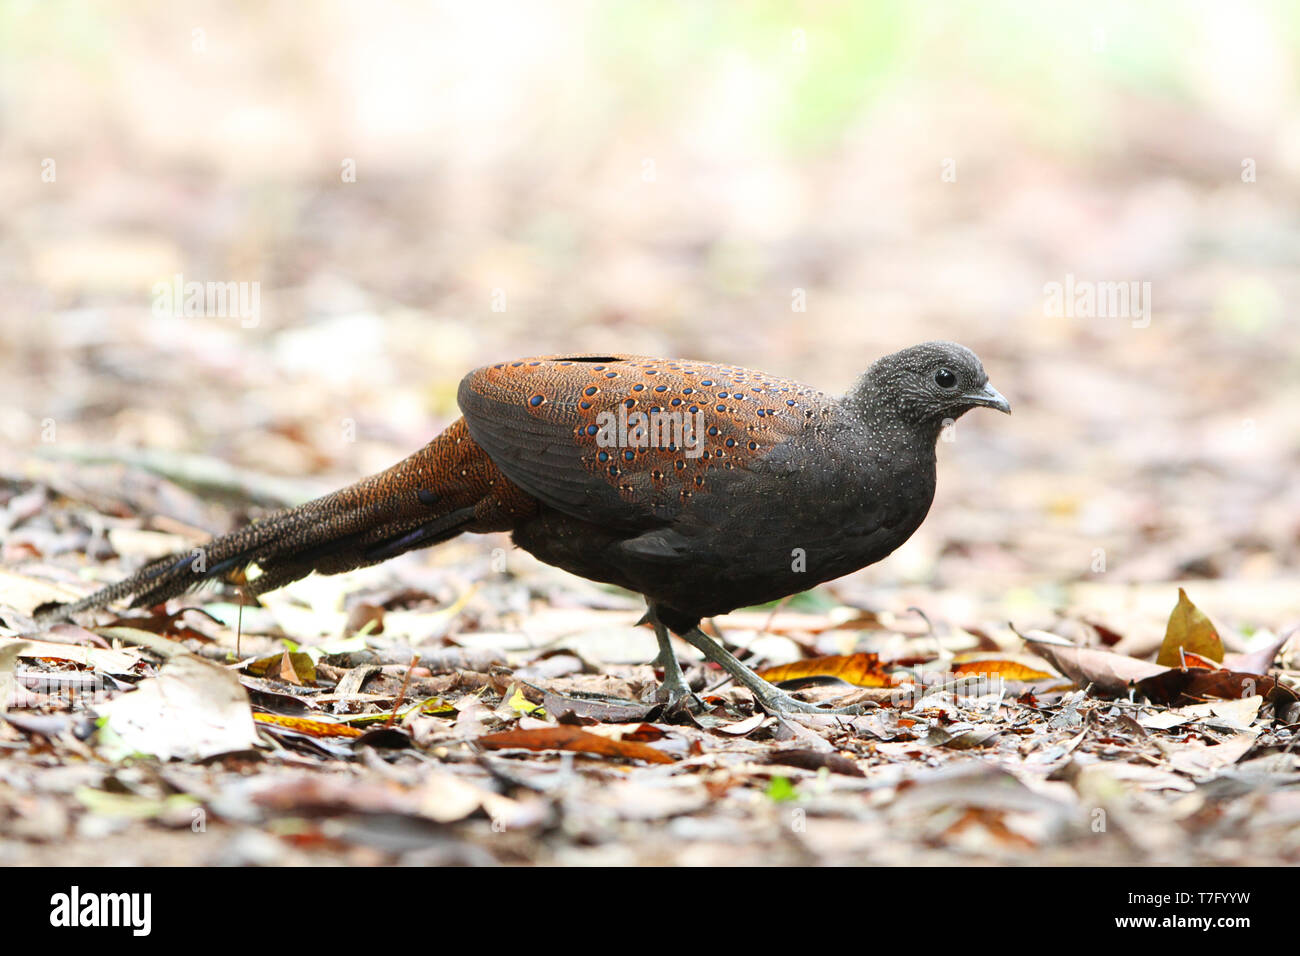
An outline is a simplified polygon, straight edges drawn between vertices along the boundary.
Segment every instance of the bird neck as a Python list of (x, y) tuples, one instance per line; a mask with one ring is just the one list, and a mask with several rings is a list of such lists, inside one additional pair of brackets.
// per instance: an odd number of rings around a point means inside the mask
[(895, 440), (919, 454), (927, 450), (932, 456), (944, 423), (937, 419), (918, 419), (905, 413), (900, 406), (896, 395), (891, 393), (887, 382), (883, 385), (872, 378), (871, 372), (862, 375), (840, 403), (843, 411), (857, 421), (865, 423), (870, 433), (893, 436)]

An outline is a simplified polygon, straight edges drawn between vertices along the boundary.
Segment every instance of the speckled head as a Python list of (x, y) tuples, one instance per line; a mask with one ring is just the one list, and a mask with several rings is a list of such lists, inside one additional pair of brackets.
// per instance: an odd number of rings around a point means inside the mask
[(979, 359), (971, 350), (959, 344), (946, 341), (931, 341), (907, 348), (877, 360), (858, 381), (849, 396), (850, 400), (872, 418), (899, 420), (937, 434), (946, 421), (954, 420), (974, 407), (989, 407), (1010, 414), (1009, 402), (991, 385)]

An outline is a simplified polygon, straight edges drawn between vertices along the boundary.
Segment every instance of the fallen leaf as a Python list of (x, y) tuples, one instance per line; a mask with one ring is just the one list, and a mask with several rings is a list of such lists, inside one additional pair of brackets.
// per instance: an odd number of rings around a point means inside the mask
[(953, 676), (981, 675), (991, 677), (998, 676), (1006, 680), (1027, 682), (1054, 679), (1056, 675), (1032, 668), (1019, 660), (991, 659), (964, 661), (955, 665), (952, 669)]
[(30, 617), (37, 607), (51, 603), (65, 603), (77, 600), (83, 594), (68, 589), (46, 580), (34, 578), (5, 569), (0, 569), (0, 594), (3, 594), (5, 603)]
[(1192, 744), (1184, 744), (1168, 753), (1169, 764), (1176, 770), (1196, 776), (1214, 773), (1237, 762), (1253, 748), (1258, 736), (1258, 731), (1240, 732), (1227, 741), (1210, 747), (1198, 741)]
[(897, 687), (898, 681), (885, 671), (877, 654), (860, 652), (850, 655), (835, 655), (808, 659), (758, 670), (758, 675), (773, 683), (816, 677), (831, 677), (859, 687)]
[(1094, 691), (1101, 694), (1116, 695), (1125, 693), (1131, 684), (1166, 672), (1168, 668), (1126, 656), (1089, 648), (1067, 647), (1035, 641), (1027, 641), (1027, 648), (1045, 659), (1057, 670), (1081, 687), (1092, 685)]
[(594, 734), (572, 726), (510, 731), (479, 737), (477, 743), (488, 749), (562, 750), (629, 759), (637, 759), (654, 763), (674, 763), (673, 758), (662, 751), (644, 744), (633, 741), (612, 739)]
[(100, 745), (114, 760), (136, 753), (152, 754), (162, 760), (177, 758), (196, 760), (224, 753), (253, 749), (259, 744), (248, 697), (236, 674), (190, 653), (174, 655), (162, 668), (158, 676), (142, 681), (137, 689), (97, 708), (108, 719), (100, 731)]
[(94, 633), (102, 637), (143, 647), (165, 658), (189, 653), (183, 644), (151, 631), (132, 626), (110, 625), (94, 629)]
[(1292, 636), (1300, 630), (1300, 624), (1286, 630), (1278, 637), (1267, 644), (1253, 651), (1239, 654), (1224, 654), (1223, 665), (1232, 671), (1263, 674), (1270, 669), (1279, 652)]
[(513, 685), (513, 694), (508, 695), (507, 706), (512, 710), (520, 714), (536, 716), (545, 716), (546, 712), (543, 707), (528, 700), (518, 685)]
[(363, 736), (363, 731), (344, 723), (315, 720), (269, 713), (254, 713), (253, 718), (257, 723), (270, 725), (278, 728), (297, 732), (318, 738), (340, 737), (357, 738)]
[(1190, 600), (1180, 587), (1178, 601), (1169, 618), (1165, 636), (1156, 663), (1168, 667), (1186, 666), (1181, 652), (1188, 652), (1215, 662), (1222, 662), (1224, 655), (1223, 644), (1212, 622)]
[(1195, 668), (1166, 671), (1138, 682), (1137, 690), (1152, 702), (1175, 705), (1202, 702), (1209, 698), (1233, 700), (1259, 695), (1275, 705), (1300, 701), (1300, 695), (1269, 676), (1229, 671)]
[(14, 674), (18, 655), (28, 646), (26, 641), (16, 641), (0, 647), (0, 713), (6, 713), (14, 686)]
[(281, 653), (269, 655), (249, 661), (244, 667), (245, 672), (257, 676), (275, 678), (298, 686), (315, 683), (317, 678), (315, 666), (310, 655), (304, 652), (291, 652), (287, 650)]
[(1262, 696), (1254, 695), (1236, 700), (1219, 700), (1177, 708), (1172, 708), (1138, 716), (1137, 722), (1141, 727), (1149, 729), (1169, 729), (1191, 722), (1217, 719), (1219, 723), (1239, 729), (1247, 729), (1256, 716), (1264, 700)]
[(739, 721), (727, 723), (722, 723), (713, 729), (719, 732), (734, 736), (746, 737), (770, 718), (766, 712), (760, 711), (749, 718)]
[(31, 659), (49, 659), (73, 662), (107, 673), (124, 675), (135, 674), (135, 666), (140, 660), (139, 655), (128, 651), (97, 648), (44, 641), (27, 640), (23, 641), (11, 638), (0, 638), (0, 650), (18, 643), (27, 645), (17, 652), (17, 657)]
[(788, 766), (809, 770), (818, 770), (825, 768), (831, 772), (849, 776), (865, 777), (866, 775), (853, 760), (833, 752), (829, 753), (807, 749), (786, 749), (770, 753), (766, 759), (769, 764)]
[(543, 707), (546, 713), (557, 720), (576, 717), (595, 720), (605, 723), (615, 723), (642, 722), (658, 704), (597, 695), (579, 697), (559, 694), (546, 689), (543, 696)]

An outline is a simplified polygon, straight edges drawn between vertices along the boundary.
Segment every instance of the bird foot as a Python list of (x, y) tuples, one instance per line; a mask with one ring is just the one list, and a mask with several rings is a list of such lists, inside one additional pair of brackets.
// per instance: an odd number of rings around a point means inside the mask
[(861, 716), (867, 711), (863, 705), (850, 705), (839, 707), (828, 707), (800, 700), (781, 690), (774, 688), (775, 692), (755, 693), (756, 702), (765, 710), (772, 714), (779, 716), (791, 714), (804, 714)]
[(679, 670), (665, 669), (665, 677), (655, 692), (654, 697), (655, 701), (665, 704), (665, 711), (673, 711), (683, 707), (692, 713), (698, 713), (706, 708), (700, 697), (692, 691)]

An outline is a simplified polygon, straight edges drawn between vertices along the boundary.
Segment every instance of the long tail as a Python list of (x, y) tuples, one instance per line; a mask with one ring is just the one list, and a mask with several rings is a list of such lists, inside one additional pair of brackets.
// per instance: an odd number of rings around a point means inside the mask
[(462, 418), (416, 453), (383, 472), (298, 507), (281, 510), (192, 551), (173, 554), (151, 562), (129, 577), (78, 601), (40, 610), (36, 622), (47, 625), (66, 616), (130, 598), (131, 607), (153, 606), (213, 580), (242, 581), (253, 564), (261, 571), (246, 582), (256, 595), (317, 572), (331, 574), (371, 565), (405, 552), (439, 543), (463, 533), (506, 530), (536, 507), (535, 502), (507, 480), (472, 439)]

